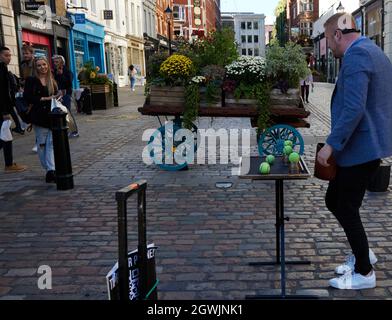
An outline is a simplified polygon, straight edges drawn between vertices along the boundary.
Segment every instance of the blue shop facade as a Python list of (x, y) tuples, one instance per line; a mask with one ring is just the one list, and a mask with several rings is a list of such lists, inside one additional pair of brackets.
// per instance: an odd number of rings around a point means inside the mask
[(75, 23), (75, 17), (73, 14), (69, 14), (69, 18), (72, 19), (73, 25), (71, 29), (69, 40), (70, 56), (70, 68), (74, 75), (74, 88), (79, 88), (79, 83), (77, 76), (83, 67), (85, 63), (91, 61), (94, 66), (98, 66), (100, 69), (100, 73), (106, 73), (104, 43), (104, 38), (105, 34), (103, 26), (87, 19), (85, 19), (85, 23), (81, 24), (79, 23)]

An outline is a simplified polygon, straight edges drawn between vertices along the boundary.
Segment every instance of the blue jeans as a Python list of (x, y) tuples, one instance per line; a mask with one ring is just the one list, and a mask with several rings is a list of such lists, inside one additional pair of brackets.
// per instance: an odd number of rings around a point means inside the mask
[(71, 108), (71, 100), (72, 102), (71, 95), (69, 94), (67, 94), (62, 97), (62, 103), (70, 112)]
[(135, 89), (136, 77), (130, 77), (130, 86), (133, 91), (134, 87)]
[(37, 151), (39, 159), (40, 159), (41, 165), (46, 172), (49, 171), (55, 170), (54, 154), (53, 145), (52, 133), (50, 129), (34, 125), (34, 129), (36, 137)]

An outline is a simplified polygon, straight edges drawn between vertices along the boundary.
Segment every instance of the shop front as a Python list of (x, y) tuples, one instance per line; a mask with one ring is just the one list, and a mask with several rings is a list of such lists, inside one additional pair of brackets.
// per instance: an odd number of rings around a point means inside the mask
[(128, 38), (128, 46), (127, 53), (129, 64), (130, 65), (131, 64), (135, 66), (138, 71), (138, 76), (141, 77), (145, 77), (145, 54), (144, 49), (145, 51), (144, 39), (130, 36)]
[(54, 51), (53, 40), (54, 33), (53, 30), (54, 30), (51, 23), (43, 23), (41, 19), (31, 15), (21, 14), (20, 17), (20, 21), (22, 29), (22, 41), (29, 44), (34, 47), (36, 56), (43, 56), (47, 57), (50, 62)]
[[(72, 29), (71, 29), (69, 42), (70, 54), (71, 70), (77, 76), (87, 62), (92, 62), (94, 66), (98, 66), (101, 73), (106, 73), (106, 69), (104, 55), (104, 27), (87, 19), (86, 19), (84, 24), (75, 24), (75, 19), (73, 14), (69, 14), (70, 20), (71, 18), (74, 24)], [(74, 78), (74, 87), (79, 89), (79, 82), (76, 76)]]
[(107, 72), (112, 79), (117, 83), (119, 87), (123, 87), (128, 84), (127, 69), (128, 65), (127, 52), (127, 39), (116, 35), (110, 34), (105, 34), (105, 53), (107, 69)]

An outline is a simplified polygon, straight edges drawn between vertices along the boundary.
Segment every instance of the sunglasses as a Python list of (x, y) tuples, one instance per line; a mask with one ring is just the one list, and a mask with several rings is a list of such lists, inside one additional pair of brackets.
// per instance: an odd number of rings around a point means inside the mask
[(342, 32), (342, 34), (356, 33), (360, 33), (362, 31), (355, 29), (336, 29), (335, 34), (337, 30), (338, 32), (338, 30)]

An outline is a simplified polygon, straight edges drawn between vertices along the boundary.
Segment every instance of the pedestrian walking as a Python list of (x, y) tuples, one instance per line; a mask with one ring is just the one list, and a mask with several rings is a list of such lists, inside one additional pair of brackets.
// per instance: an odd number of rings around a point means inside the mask
[[(24, 90), (25, 82), (27, 78), (33, 76), (33, 63), (35, 50), (30, 44), (26, 43), (24, 43), (22, 47), (23, 61), (22, 59), (20, 70), (21, 68), (21, 74), (20, 83), (22, 91)], [(37, 145), (34, 145), (32, 149), (33, 152), (37, 152)]]
[[(0, 61), (0, 119), (0, 129), (4, 121), (12, 119), (10, 114), (13, 107), (12, 100), (10, 95), (9, 82), (9, 75), (6, 63)], [(19, 165), (13, 162), (13, 158), (12, 141), (4, 141), (0, 139), (0, 149), (3, 149), (5, 167), (4, 171), (7, 173), (21, 172), (26, 170), (27, 167), (23, 165)], [(0, 47), (0, 55), (6, 51), (11, 52), (7, 47)]]
[(314, 85), (312, 71), (308, 65), (308, 73), (306, 77), (300, 80), (301, 92), (301, 96), (303, 101), (307, 103), (309, 103), (309, 94), (310, 86), (312, 86), (312, 91), (313, 93)]
[(45, 56), (35, 57), (33, 64), (33, 76), (27, 78), (24, 91), (24, 97), (28, 103), (32, 105), (31, 114), (31, 122), (32, 122), (36, 138), (36, 143), (38, 147), (38, 155), (41, 165), (46, 172), (46, 176), (45, 179), (47, 183), (56, 182), (52, 133), (50, 129), (50, 125), (49, 114), (51, 110), (51, 99), (61, 97), (61, 93), (53, 76), (48, 62)]
[(71, 111), (72, 94), (73, 90), (72, 89), (73, 75), (71, 71), (66, 67), (64, 57), (60, 55), (54, 55), (52, 59), (53, 59), (54, 68), (53, 73), (59, 89), (62, 93), (62, 102), (64, 106), (68, 109), (69, 115), (72, 120), (72, 129), (70, 125), (71, 132), (69, 134), (70, 139), (71, 138), (80, 136), (77, 129), (76, 121)]
[[(19, 90), (19, 86), (17, 77), (10, 71), (8, 71), (8, 88), (12, 106), (10, 110), (10, 114), (14, 122), (15, 126), (12, 130), (12, 131), (20, 134), (24, 134), (25, 129), (22, 129), (21, 122), (16, 112), (14, 106), (15, 108), (16, 102), (15, 97)], [(3, 46), (0, 52), (0, 61), (4, 63), (7, 67), (10, 63), (12, 57), (11, 52), (8, 48), (4, 47)]]
[(346, 262), (335, 269), (336, 273), (344, 275), (328, 281), (331, 286), (340, 289), (357, 289), (374, 288), (376, 284), (376, 275), (372, 265), (378, 260), (371, 249), (370, 251), (366, 233), (360, 217), (360, 209), (368, 183), (380, 164), (380, 159), (392, 155), (392, 64), (380, 48), (369, 39), (361, 35), (352, 16), (346, 13), (337, 13), (328, 19), (324, 26), (328, 44), (336, 58), (343, 58), (341, 67), (331, 102), (331, 132), (326, 141), (325, 145), (318, 154), (317, 161), (324, 166), (328, 166), (328, 159), (333, 156), (337, 164), (337, 171), (335, 179), (330, 181), (325, 198), (327, 208), (331, 211), (343, 228), (353, 253), (346, 258)]
[(137, 72), (136, 68), (132, 65), (130, 65), (128, 69), (128, 75), (130, 78), (130, 87), (132, 91), (135, 91), (136, 78)]

